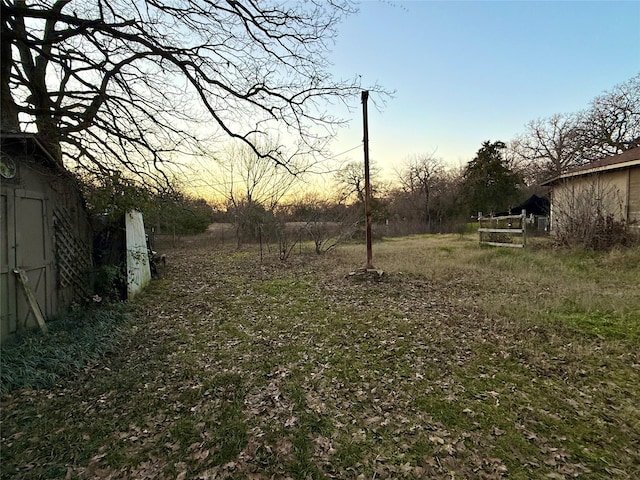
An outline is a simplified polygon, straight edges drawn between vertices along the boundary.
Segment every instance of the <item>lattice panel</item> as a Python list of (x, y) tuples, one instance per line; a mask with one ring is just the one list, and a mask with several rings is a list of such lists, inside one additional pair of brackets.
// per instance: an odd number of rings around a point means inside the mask
[(81, 292), (86, 295), (88, 292), (86, 282), (86, 273), (92, 268), (91, 250), (75, 233), (71, 217), (66, 209), (59, 207), (54, 210), (55, 239), (56, 253), (59, 277), (60, 288), (72, 287), (77, 292)]

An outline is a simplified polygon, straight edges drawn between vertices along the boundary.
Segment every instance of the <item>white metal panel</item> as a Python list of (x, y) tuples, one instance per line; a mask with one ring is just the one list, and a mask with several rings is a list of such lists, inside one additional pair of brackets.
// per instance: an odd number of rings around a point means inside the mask
[(151, 274), (149, 261), (142, 212), (130, 211), (125, 216), (127, 262), (127, 295), (129, 300), (133, 299), (151, 280)]

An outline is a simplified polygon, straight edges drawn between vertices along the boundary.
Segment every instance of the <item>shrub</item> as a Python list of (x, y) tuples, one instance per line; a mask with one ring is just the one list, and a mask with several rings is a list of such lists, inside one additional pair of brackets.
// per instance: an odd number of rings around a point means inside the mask
[(586, 249), (602, 251), (610, 249), (617, 246), (628, 246), (633, 243), (633, 239), (627, 229), (626, 223), (622, 220), (618, 220), (611, 214), (606, 215), (576, 216), (565, 219), (566, 220), (555, 232), (555, 239), (558, 244), (564, 246), (578, 246)]
[(624, 218), (624, 210), (620, 192), (614, 186), (610, 186), (599, 181), (596, 177), (590, 182), (579, 185), (566, 185), (555, 194), (552, 231), (557, 243), (563, 246), (576, 246), (593, 250), (607, 250), (616, 246), (625, 246), (632, 243), (632, 237), (629, 233)]

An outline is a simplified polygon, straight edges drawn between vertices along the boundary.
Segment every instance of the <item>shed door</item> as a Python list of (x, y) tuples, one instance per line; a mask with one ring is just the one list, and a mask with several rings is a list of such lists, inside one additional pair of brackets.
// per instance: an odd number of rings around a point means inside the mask
[[(16, 265), (26, 271), (31, 288), (43, 314), (48, 317), (53, 311), (53, 294), (55, 286), (53, 282), (52, 273), (53, 254), (51, 249), (52, 239), (52, 232), (48, 227), (48, 223), (45, 198), (42, 193), (19, 190), (16, 194), (15, 204), (16, 218)], [(30, 309), (23, 292), (19, 289), (17, 307), (18, 321), (29, 326), (36, 326), (37, 322)]]
[(15, 236), (14, 197), (12, 189), (0, 194), (0, 344), (12, 333), (16, 331), (16, 303), (15, 287), (16, 285), (13, 270), (15, 267)]
[(30, 287), (44, 316), (50, 315), (54, 312), (55, 292), (55, 281), (53, 273), (53, 257), (51, 232), (48, 218), (45, 198), (42, 193), (23, 190), (15, 190), (14, 196), (10, 190), (2, 198), (2, 225), (3, 229), (2, 268), (2, 340), (22, 326), (32, 327), (38, 325), (23, 292), (12, 269), (19, 268), (25, 271), (29, 280)]

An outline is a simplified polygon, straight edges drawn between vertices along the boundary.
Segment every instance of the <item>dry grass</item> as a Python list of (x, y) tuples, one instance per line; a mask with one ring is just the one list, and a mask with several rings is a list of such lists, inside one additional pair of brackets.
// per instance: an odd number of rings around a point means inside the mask
[(347, 274), (364, 264), (365, 253), (361, 246), (344, 246), (321, 258), (311, 253), (308, 245), (284, 263), (267, 256), (262, 263), (256, 249), (195, 248), (170, 251), (166, 276), (136, 302), (139, 315), (119, 353), (48, 392), (23, 391), (2, 397), (2, 473), (5, 478), (497, 478), (640, 478), (640, 298), (639, 249), (600, 254), (544, 249), (521, 250), (480, 248), (475, 241), (457, 236), (428, 236), (375, 243), (374, 264), (385, 271), (381, 278)]
[[(564, 313), (571, 309), (586, 313), (601, 311), (621, 316), (636, 314), (640, 309), (638, 290), (640, 283), (640, 248), (620, 249), (599, 253), (576, 249), (553, 248), (546, 239), (534, 239), (535, 243), (525, 250), (503, 248), (479, 247), (475, 236), (430, 235), (388, 240), (374, 245), (374, 263), (376, 268), (395, 273), (402, 272), (444, 282), (454, 278), (474, 292), (474, 302), (488, 312), (509, 314), (525, 320), (541, 320), (553, 313)], [(349, 245), (340, 250), (341, 261), (355, 265), (365, 257), (365, 251), (361, 245)]]

